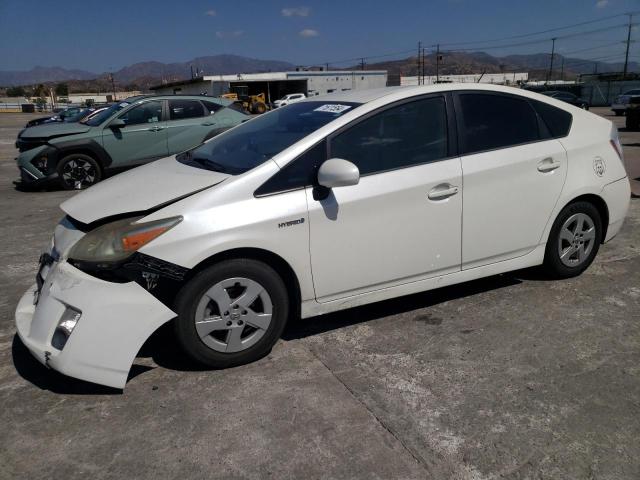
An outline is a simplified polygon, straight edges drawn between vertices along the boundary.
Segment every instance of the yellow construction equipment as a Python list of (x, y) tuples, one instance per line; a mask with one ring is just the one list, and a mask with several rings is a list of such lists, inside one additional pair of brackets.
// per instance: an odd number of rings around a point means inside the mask
[(248, 95), (248, 86), (233, 86), (230, 93), (222, 94), (221, 98), (229, 99), (239, 104), (246, 111), (253, 114), (260, 114), (264, 113), (269, 109), (266, 102), (266, 98), (264, 93), (260, 93), (256, 95)]

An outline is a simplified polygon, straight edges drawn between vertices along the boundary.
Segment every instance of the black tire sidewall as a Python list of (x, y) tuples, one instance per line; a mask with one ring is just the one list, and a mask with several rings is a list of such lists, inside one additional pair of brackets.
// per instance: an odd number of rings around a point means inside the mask
[(99, 163), (95, 159), (90, 156), (83, 154), (71, 154), (62, 158), (57, 164), (56, 169), (58, 175), (59, 181), (62, 187), (67, 190), (76, 190), (72, 186), (67, 184), (63, 179), (62, 174), (62, 170), (64, 165), (71, 160), (76, 159), (81, 159), (90, 162), (94, 167), (96, 171), (95, 179), (93, 183), (83, 188), (89, 188), (87, 187), (97, 183), (101, 180), (102, 176), (102, 171)]
[[(176, 297), (175, 310), (178, 316), (175, 322), (175, 332), (180, 345), (191, 358), (199, 363), (212, 368), (227, 368), (252, 362), (268, 354), (281, 335), (289, 315), (289, 300), (287, 290), (281, 278), (274, 269), (262, 262), (248, 259), (234, 259), (223, 261), (208, 268), (197, 274), (184, 286)], [(271, 323), (267, 331), (259, 341), (247, 349), (239, 352), (227, 353), (214, 351), (202, 342), (196, 332), (194, 318), (198, 303), (205, 292), (213, 285), (223, 280), (235, 277), (245, 277), (260, 283), (270, 296), (273, 306)]]
[[(584, 201), (578, 201), (568, 205), (560, 212), (553, 225), (546, 246), (544, 264), (545, 268), (550, 275), (556, 278), (567, 278), (579, 275), (583, 272), (590, 266), (598, 252), (602, 239), (603, 230), (601, 217), (599, 211), (592, 203)], [(588, 215), (594, 223), (596, 234), (594, 241), (594, 245), (586, 261), (581, 265), (574, 267), (570, 267), (563, 264), (558, 253), (557, 244), (561, 228), (567, 219), (577, 213), (582, 213)]]

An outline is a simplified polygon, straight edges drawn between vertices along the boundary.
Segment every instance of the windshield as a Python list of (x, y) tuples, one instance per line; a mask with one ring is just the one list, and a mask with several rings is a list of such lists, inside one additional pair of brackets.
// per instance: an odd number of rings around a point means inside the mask
[(234, 175), (243, 173), (263, 163), (301, 139), (356, 107), (360, 104), (349, 102), (305, 101), (292, 104), (242, 124), (230, 131), (176, 157), (179, 162), (195, 167)]
[(83, 109), (70, 115), (67, 115), (64, 117), (64, 121), (69, 123), (73, 122), (77, 122), (82, 119), (89, 114), (92, 110), (90, 109)]
[(86, 120), (80, 122), (90, 126), (97, 126), (101, 124), (110, 117), (117, 112), (128, 106), (130, 104), (127, 102), (120, 102), (111, 106), (105, 110)]

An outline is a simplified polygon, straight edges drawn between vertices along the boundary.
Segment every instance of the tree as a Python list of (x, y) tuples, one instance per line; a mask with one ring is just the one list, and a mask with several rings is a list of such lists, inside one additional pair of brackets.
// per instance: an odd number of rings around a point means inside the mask
[(55, 90), (55, 94), (58, 96), (68, 96), (68, 85), (65, 83), (60, 83), (56, 85)]
[(17, 86), (15, 87), (11, 87), (7, 88), (6, 93), (8, 97), (24, 97), (25, 95), (25, 91), (23, 87), (21, 86)]
[(44, 85), (43, 84), (39, 84), (33, 88), (33, 96), (38, 97), (42, 97), (47, 95), (46, 89)]

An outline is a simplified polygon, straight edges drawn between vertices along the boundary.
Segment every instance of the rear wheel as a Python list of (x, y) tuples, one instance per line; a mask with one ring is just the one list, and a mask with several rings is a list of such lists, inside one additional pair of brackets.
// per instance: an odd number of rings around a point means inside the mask
[(597, 253), (602, 239), (602, 226), (600, 214), (594, 205), (588, 202), (580, 201), (571, 204), (564, 208), (558, 216), (552, 228), (546, 247), (544, 265), (546, 271), (554, 277), (565, 278), (576, 276), (580, 274), (589, 267)]
[(101, 170), (99, 165), (92, 157), (82, 154), (72, 154), (63, 158), (58, 164), (57, 171), (62, 187), (68, 190), (79, 190), (84, 189), (100, 181), (101, 177)]
[(213, 368), (225, 368), (244, 364), (257, 360), (268, 353), (281, 335), (289, 314), (288, 294), (282, 279), (271, 267), (259, 261), (244, 259), (235, 259), (221, 262), (199, 273), (181, 290), (176, 300), (176, 310), (178, 317), (176, 324), (176, 332), (179, 343), (188, 355), (198, 362)]

